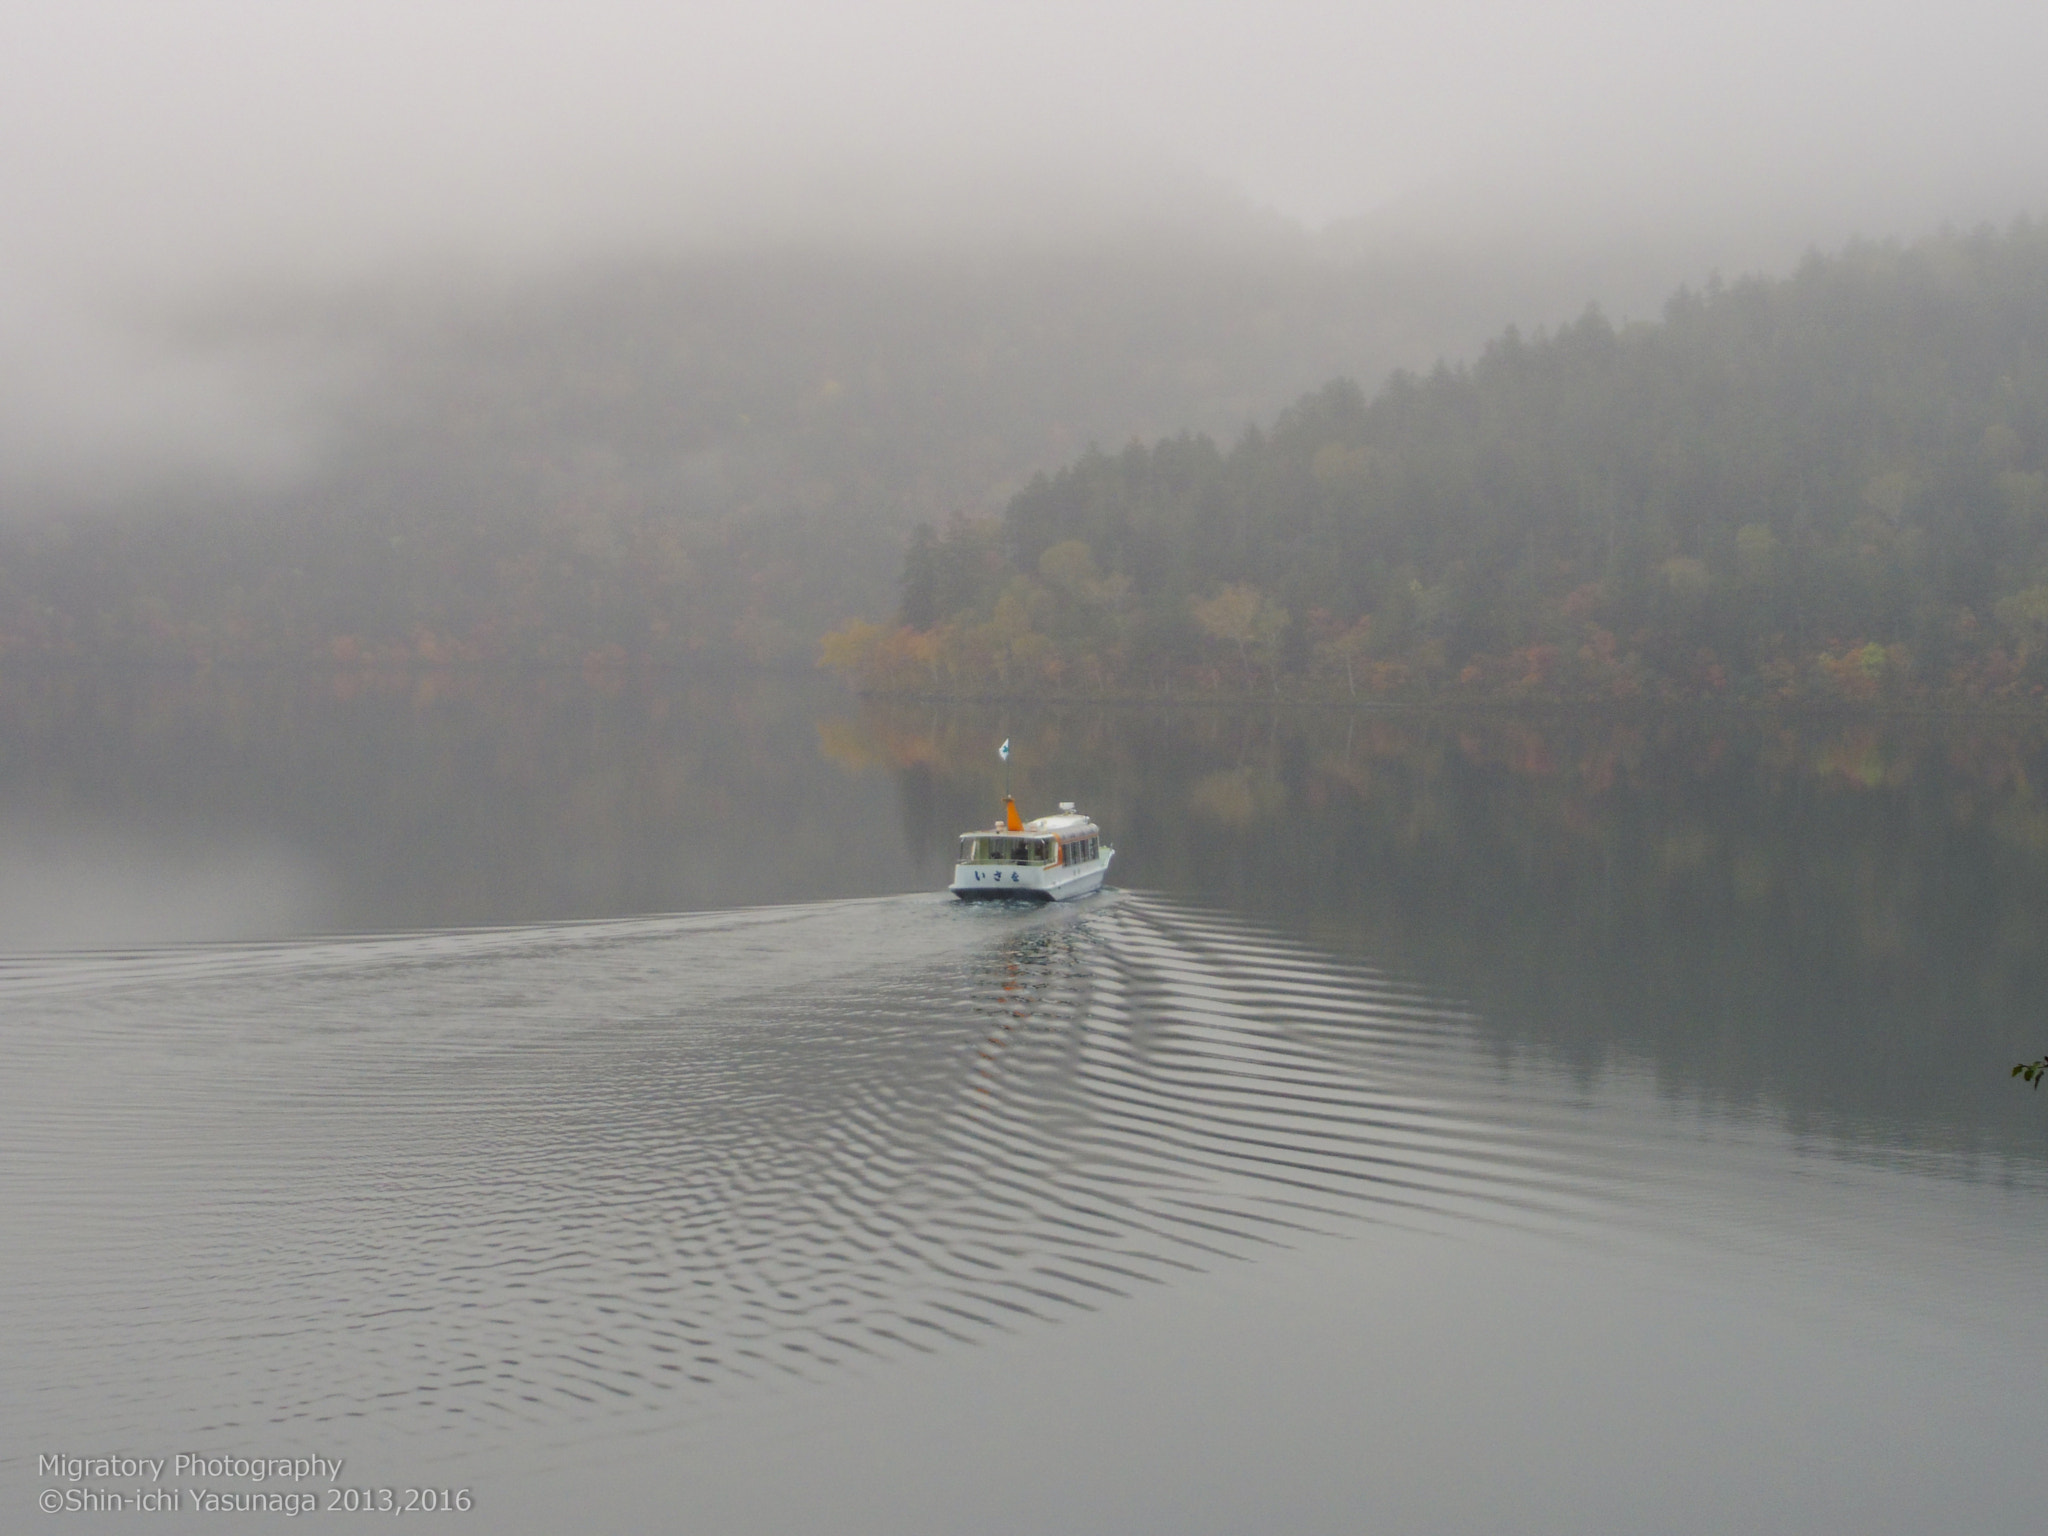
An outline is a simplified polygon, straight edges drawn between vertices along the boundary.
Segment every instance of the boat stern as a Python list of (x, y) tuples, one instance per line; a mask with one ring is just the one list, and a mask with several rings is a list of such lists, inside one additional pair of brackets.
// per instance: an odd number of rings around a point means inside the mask
[(961, 900), (1015, 899), (1034, 900), (1050, 900), (1051, 893), (1044, 888), (1042, 868), (1032, 866), (1010, 866), (962, 863), (957, 865), (950, 891)]

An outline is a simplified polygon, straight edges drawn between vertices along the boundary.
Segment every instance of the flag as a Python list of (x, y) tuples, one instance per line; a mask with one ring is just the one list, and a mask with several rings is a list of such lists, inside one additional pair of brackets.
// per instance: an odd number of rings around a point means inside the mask
[(1010, 756), (1010, 741), (1006, 738), (999, 747), (999, 755), (1006, 763)]

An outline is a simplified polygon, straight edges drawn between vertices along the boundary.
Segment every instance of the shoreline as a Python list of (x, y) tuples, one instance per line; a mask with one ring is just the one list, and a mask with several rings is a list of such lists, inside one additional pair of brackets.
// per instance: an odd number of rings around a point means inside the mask
[(1277, 710), (1366, 715), (1493, 715), (1666, 716), (1683, 714), (1794, 718), (1865, 719), (1993, 718), (2048, 721), (2048, 701), (1872, 702), (1833, 700), (1782, 701), (1727, 699), (1353, 699), (1314, 694), (1175, 692), (1088, 694), (1033, 690), (993, 693), (923, 693), (854, 689), (849, 694), (864, 703), (927, 706), (1092, 706), (1233, 709), (1267, 706)]

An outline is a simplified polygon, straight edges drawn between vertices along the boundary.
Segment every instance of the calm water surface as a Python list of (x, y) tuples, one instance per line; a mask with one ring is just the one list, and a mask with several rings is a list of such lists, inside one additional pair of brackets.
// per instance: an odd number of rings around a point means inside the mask
[[(348, 1485), (471, 1489), (475, 1510), (431, 1519), (476, 1531), (2035, 1530), (2048, 1347), (2029, 1324), (2048, 1290), (2048, 1107), (2002, 1074), (2038, 1040), (2048, 881), (2048, 749), (2013, 727), (1403, 719), (1188, 711), (865, 711), (802, 680), (100, 679), (0, 686), (0, 935), (0, 1531), (72, 1521), (220, 1530), (223, 1516), (38, 1515), (44, 1453), (346, 1457)], [(1120, 845), (1118, 892), (1062, 909), (964, 908), (936, 894), (952, 833), (989, 815), (1001, 736), (1018, 741), (1020, 799), (1080, 798)]]

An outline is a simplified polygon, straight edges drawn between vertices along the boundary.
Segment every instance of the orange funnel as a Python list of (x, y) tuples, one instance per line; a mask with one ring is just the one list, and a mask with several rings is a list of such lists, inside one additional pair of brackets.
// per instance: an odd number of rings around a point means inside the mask
[(1014, 832), (1021, 831), (1023, 824), (1013, 798), (1006, 795), (1005, 808), (1005, 817), (1007, 830)]

